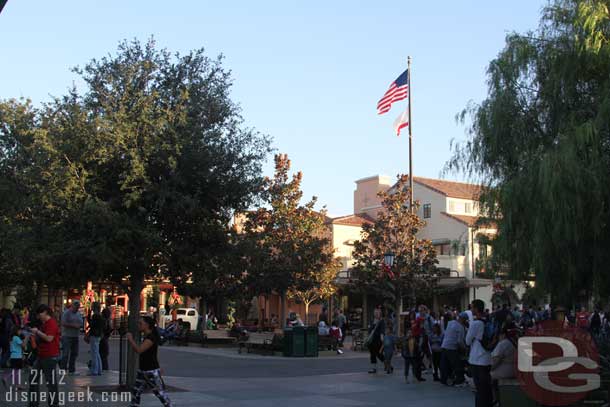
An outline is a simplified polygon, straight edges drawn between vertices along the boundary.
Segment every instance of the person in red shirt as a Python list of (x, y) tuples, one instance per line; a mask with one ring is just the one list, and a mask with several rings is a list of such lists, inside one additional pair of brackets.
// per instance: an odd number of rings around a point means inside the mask
[(39, 404), (39, 386), (43, 376), (46, 383), (48, 393), (47, 398), (49, 405), (54, 407), (59, 405), (57, 381), (58, 377), (56, 369), (60, 351), (59, 345), (60, 333), (59, 327), (56, 321), (52, 316), (51, 308), (44, 304), (37, 307), (36, 313), (40, 321), (41, 325), (40, 329), (34, 328), (31, 331), (38, 344), (38, 356), (30, 374), (30, 381), (29, 398), (31, 407), (37, 407)]
[(589, 325), (589, 314), (584, 307), (581, 307), (581, 311), (576, 314), (576, 323), (577, 327), (585, 329), (587, 329)]

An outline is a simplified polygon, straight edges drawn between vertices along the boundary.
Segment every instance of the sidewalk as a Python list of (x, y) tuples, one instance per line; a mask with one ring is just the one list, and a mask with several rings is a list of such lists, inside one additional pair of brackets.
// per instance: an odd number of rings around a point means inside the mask
[[(398, 368), (393, 375), (379, 374), (372, 376), (365, 372), (304, 377), (246, 378), (234, 378), (164, 377), (173, 405), (179, 407), (204, 405), (213, 407), (228, 406), (244, 407), (255, 406), (301, 407), (324, 406), (372, 406), (381, 405), (388, 407), (409, 405), (414, 406), (439, 407), (449, 405), (453, 407), (464, 407), (473, 405), (473, 394), (467, 389), (447, 388), (429, 380), (420, 384), (406, 384)], [(111, 407), (129, 405), (126, 401), (119, 401), (121, 396), (118, 392), (118, 371), (106, 371), (103, 376), (93, 377), (86, 376), (87, 370), (85, 365), (79, 364), (77, 368), (79, 376), (65, 378), (65, 384), (59, 387), (66, 400), (69, 392), (75, 392), (86, 398), (88, 390), (93, 401), (65, 403), (70, 406), (88, 406)], [(150, 392), (142, 396), (142, 406), (161, 406), (160, 402)], [(7, 401), (3, 393), (1, 406), (26, 406), (26, 403), (18, 401)], [(113, 395), (117, 401), (102, 401), (102, 397), (108, 397)], [(102, 391), (108, 392), (113, 391), (117, 393), (103, 395)], [(123, 400), (128, 395), (122, 394)]]

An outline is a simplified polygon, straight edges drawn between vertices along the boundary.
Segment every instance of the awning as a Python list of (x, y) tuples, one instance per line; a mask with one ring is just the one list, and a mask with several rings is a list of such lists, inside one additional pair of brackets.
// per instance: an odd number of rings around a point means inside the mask
[(482, 287), (489, 286), (493, 284), (493, 280), (483, 279), (477, 278), (469, 279), (465, 277), (445, 277), (438, 280), (437, 286), (441, 287), (450, 288), (460, 288), (458, 287), (468, 288), (472, 287), (477, 288)]

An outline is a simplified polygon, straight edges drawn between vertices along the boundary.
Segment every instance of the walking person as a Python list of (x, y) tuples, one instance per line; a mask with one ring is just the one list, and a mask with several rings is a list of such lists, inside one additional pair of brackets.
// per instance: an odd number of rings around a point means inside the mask
[(493, 403), (492, 385), (490, 373), (491, 367), (491, 353), (483, 347), (483, 343), (485, 332), (485, 322), (484, 315), (485, 305), (482, 300), (477, 299), (472, 302), (473, 320), (469, 325), (468, 331), (466, 335), (466, 345), (470, 346), (470, 353), (468, 361), (476, 389), (475, 403), (475, 407), (491, 407)]
[(396, 338), (392, 324), (387, 324), (386, 331), (383, 340), (383, 346), (384, 364), (386, 373), (389, 374), (393, 373), (392, 359), (396, 345)]
[(441, 344), (442, 351), (440, 369), (440, 384), (449, 385), (448, 380), (452, 376), (452, 385), (462, 385), (465, 381), (463, 364), (461, 358), (461, 354), (465, 348), (465, 326), (468, 320), (468, 314), (464, 312), (459, 314), (458, 319), (449, 321), (444, 333), (443, 340)]
[(403, 357), (405, 365), (404, 374), (406, 383), (409, 383), (409, 369), (411, 369), (413, 375), (419, 382), (423, 381), (421, 375), (421, 367), (420, 358), (421, 360), (420, 349), (417, 337), (413, 336), (411, 329), (408, 329), (405, 337), (401, 345), (401, 356)]
[(439, 373), (442, 350), (443, 333), (441, 332), (441, 328), (440, 324), (436, 323), (433, 325), (432, 332), (428, 339), (431, 352), (432, 361), (433, 367), (433, 381), (440, 381)]
[(63, 312), (61, 319), (61, 325), (62, 333), (61, 338), (62, 348), (62, 352), (60, 364), (60, 369), (67, 370), (70, 375), (76, 375), (75, 363), (79, 352), (79, 340), (80, 330), (83, 325), (83, 318), (79, 311), (80, 307), (80, 301), (74, 300), (69, 308)]
[(12, 337), (10, 343), (10, 358), (9, 365), (11, 369), (3, 376), (2, 380), (3, 386), (8, 387), (6, 378), (11, 377), (11, 385), (21, 389), (18, 377), (20, 377), (19, 372), (23, 367), (23, 348), (26, 346), (23, 340), (21, 327), (17, 325), (13, 327)]
[(102, 372), (109, 369), (108, 359), (109, 353), (109, 340), (112, 332), (111, 319), (111, 312), (109, 308), (105, 307), (101, 312), (104, 324), (103, 332), (99, 347), (100, 351), (101, 362), (102, 368)]
[(132, 393), (131, 407), (140, 406), (140, 396), (146, 388), (152, 388), (153, 392), (165, 407), (171, 407), (171, 402), (165, 388), (160, 372), (160, 368), (157, 355), (160, 339), (154, 319), (145, 315), (140, 321), (139, 328), (143, 336), (143, 340), (141, 344), (136, 343), (131, 333), (127, 333), (127, 339), (133, 351), (139, 354), (139, 366), (135, 384)]
[(56, 321), (52, 316), (52, 312), (49, 306), (42, 304), (36, 309), (36, 313), (40, 321), (41, 325), (40, 329), (36, 328), (31, 329), (32, 334), (35, 338), (37, 343), (37, 358), (30, 372), (29, 383), (29, 407), (39, 407), (40, 391), (39, 386), (43, 378), (46, 383), (47, 389), (47, 398), (49, 406), (54, 407), (59, 406), (57, 376), (57, 360), (60, 355), (59, 343), (60, 335), (60, 330)]
[(382, 317), (382, 310), (378, 307), (374, 312), (374, 318), (372, 323), (369, 328), (369, 334), (366, 341), (370, 356), (371, 369), (367, 372), (374, 375), (377, 371), (376, 365), (378, 360), (383, 363), (384, 361), (384, 356), (382, 352), (383, 345), (382, 336), (385, 331), (385, 323)]
[(89, 340), (91, 362), (90, 367), (89, 376), (98, 376), (102, 374), (102, 362), (100, 352), (100, 343), (103, 335), (104, 325), (104, 320), (101, 314), (101, 306), (99, 302), (93, 302), (91, 310), (92, 310), (91, 315), (88, 321), (89, 328), (87, 334), (88, 342)]

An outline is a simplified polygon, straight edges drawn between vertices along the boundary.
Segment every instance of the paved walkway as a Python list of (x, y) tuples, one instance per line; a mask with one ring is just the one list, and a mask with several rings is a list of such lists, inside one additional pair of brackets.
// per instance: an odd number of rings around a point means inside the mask
[[(402, 376), (402, 370), (397, 368), (393, 375), (380, 374), (368, 375), (365, 371), (367, 366), (364, 353), (356, 353), (348, 357), (361, 360), (363, 372), (297, 376), (289, 377), (285, 376), (253, 375), (245, 377), (223, 373), (223, 377), (190, 377), (166, 376), (164, 381), (171, 387), (170, 394), (174, 406), (224, 406), (257, 407), (276, 406), (280, 407), (357, 406), (411, 407), (415, 406), (438, 407), (442, 406), (461, 407), (472, 406), (474, 401), (472, 392), (466, 388), (447, 388), (429, 380), (418, 384), (406, 384)], [(87, 389), (91, 389), (92, 402), (65, 402), (70, 406), (95, 406), (104, 407), (127, 406), (127, 401), (102, 401), (102, 391), (113, 391), (118, 383), (118, 374), (114, 371), (106, 372), (102, 377), (88, 377), (86, 366), (80, 362), (77, 369), (81, 375), (76, 377), (66, 377), (64, 385), (60, 386), (67, 398), (68, 392), (76, 392), (86, 398)], [(193, 347), (183, 348), (166, 347), (166, 352), (175, 356), (204, 355), (229, 362), (239, 358), (262, 372), (267, 371), (269, 363), (278, 359), (298, 370), (302, 363), (334, 364), (341, 363), (339, 357), (332, 356), (315, 359), (291, 359), (254, 355), (237, 355), (235, 349), (206, 349)], [(6, 399), (7, 393), (2, 393), (0, 406), (27, 406), (23, 402), (15, 401), (15, 394), (10, 402)], [(141, 406), (160, 406), (159, 401), (151, 394), (144, 394)], [(400, 366), (403, 360), (397, 359), (395, 365)], [(207, 366), (199, 366), (202, 371)]]

